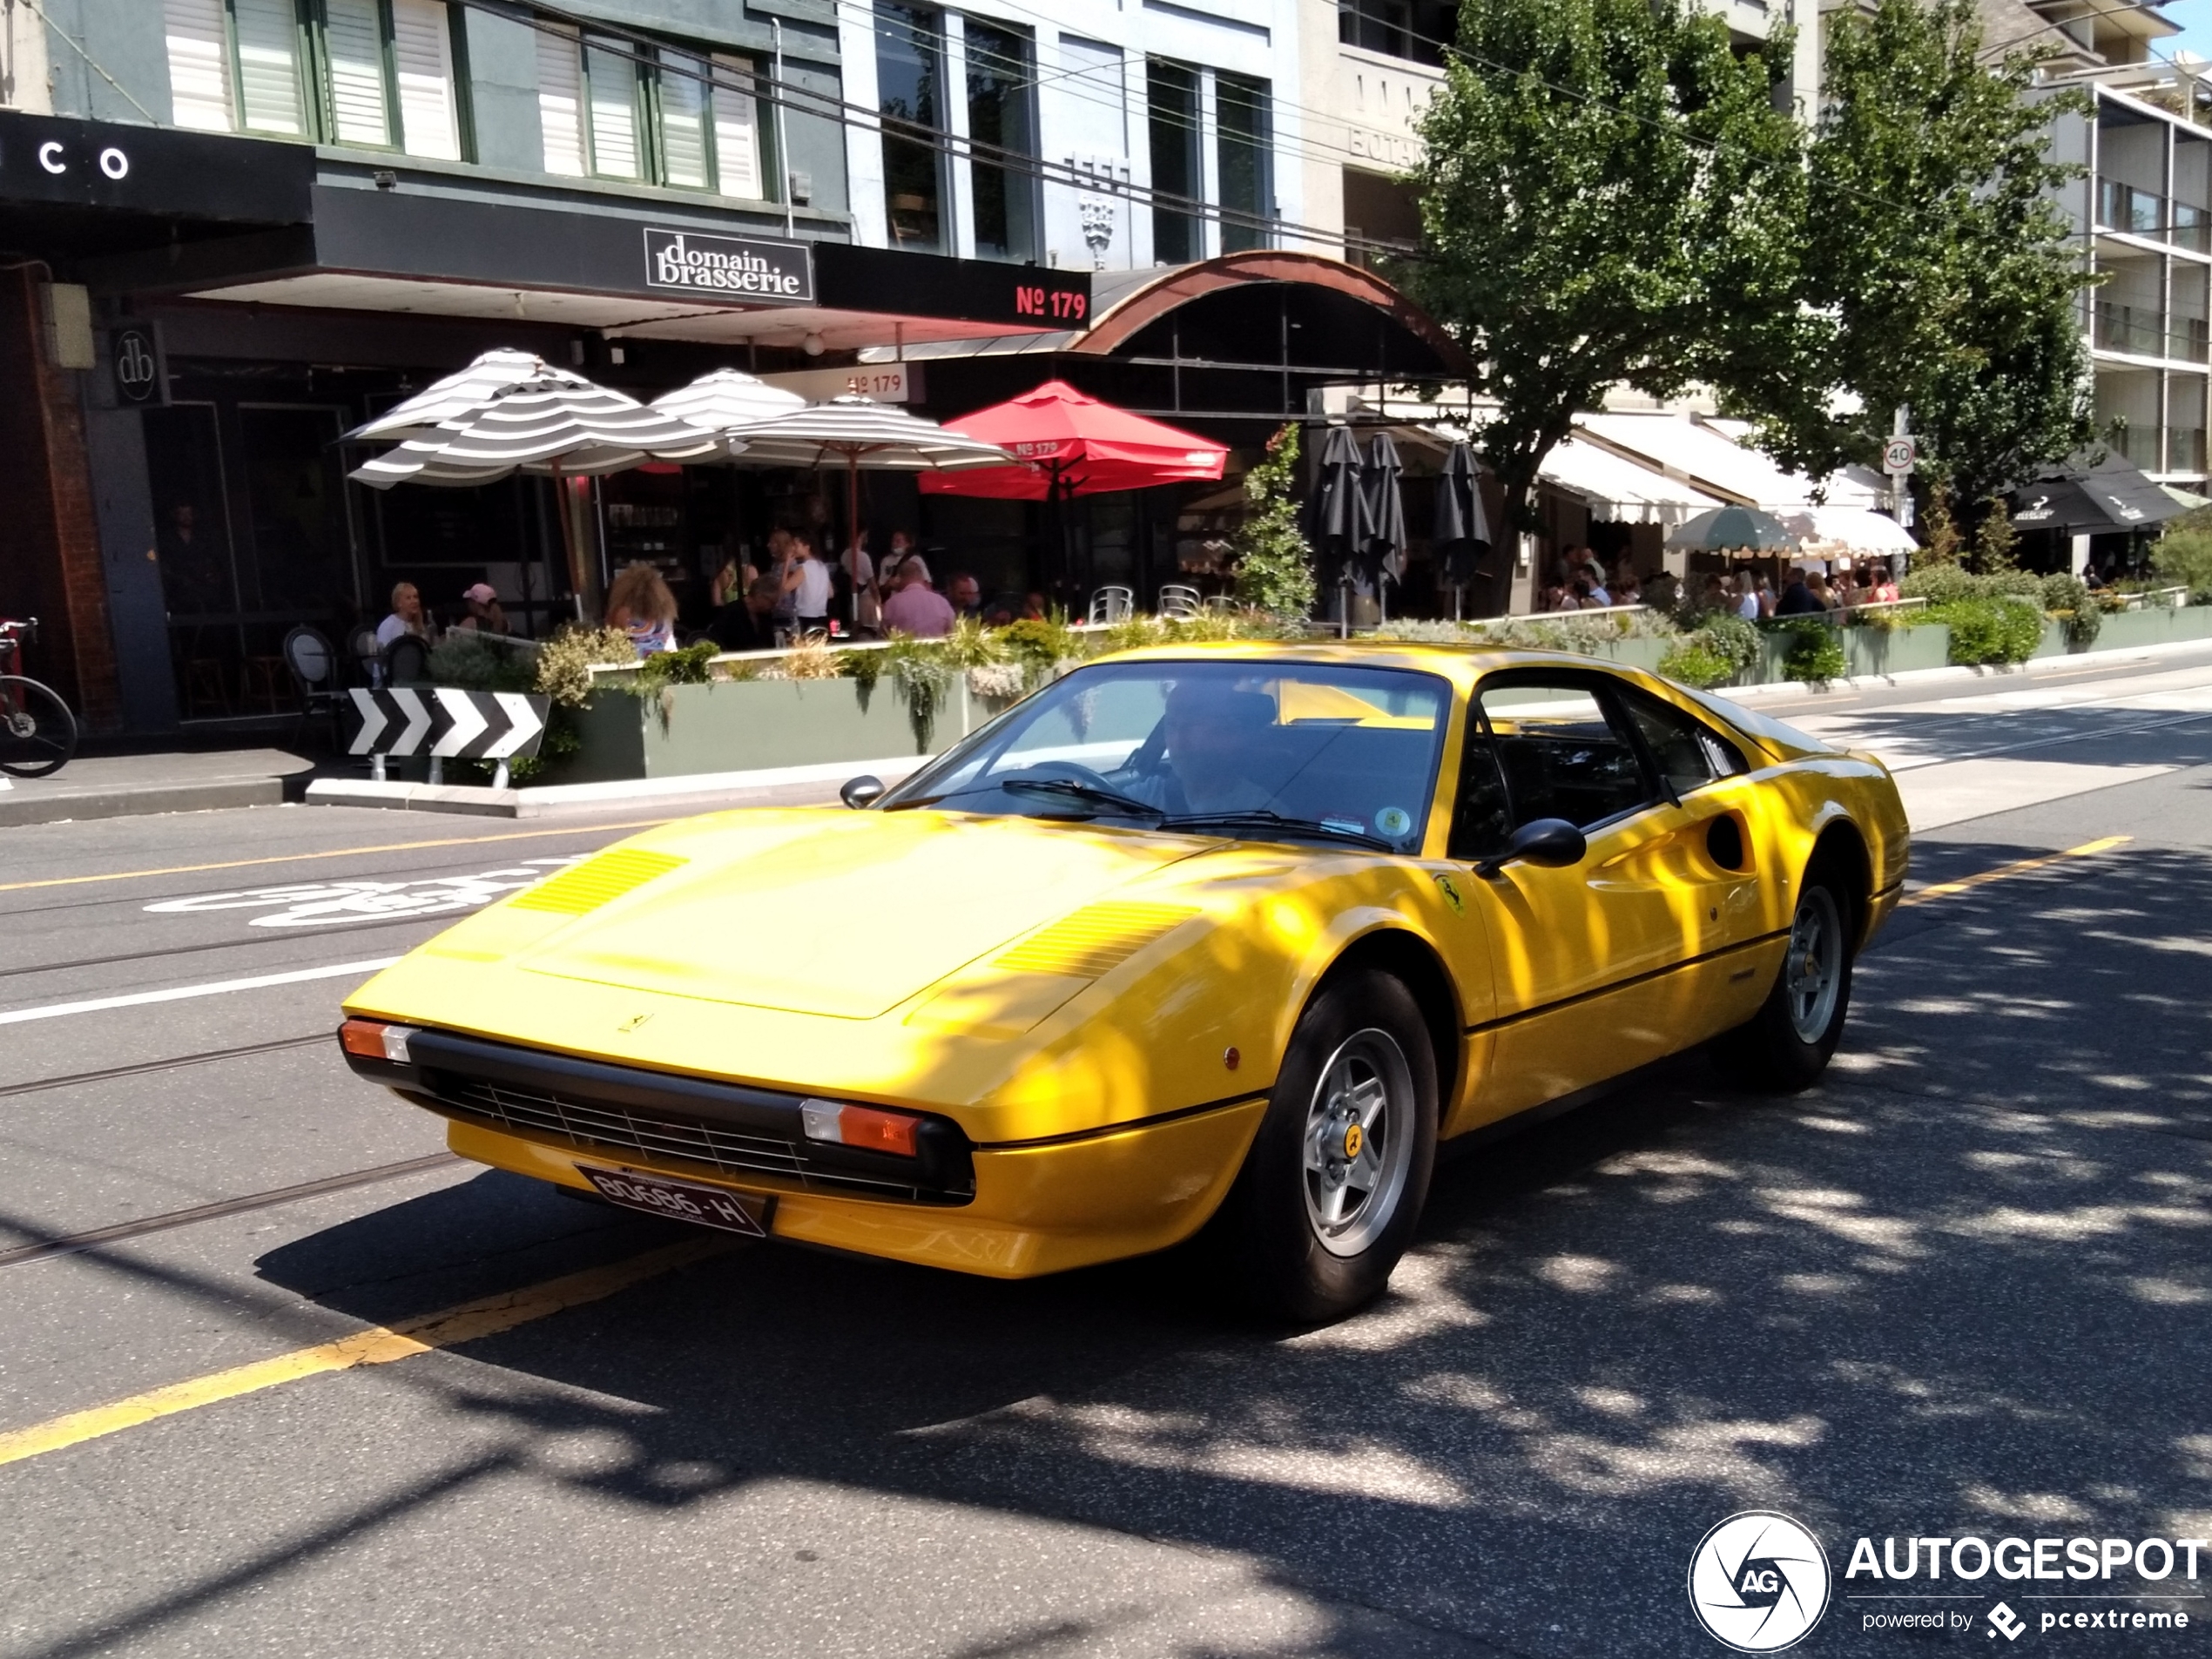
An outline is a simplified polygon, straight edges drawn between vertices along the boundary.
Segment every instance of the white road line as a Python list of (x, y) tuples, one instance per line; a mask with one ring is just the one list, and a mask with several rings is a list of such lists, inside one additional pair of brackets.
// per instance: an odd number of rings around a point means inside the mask
[(368, 974), (396, 964), (402, 957), (387, 957), (276, 974), (211, 982), (42, 1007), (0, 1012), (0, 1025), (328, 979)]

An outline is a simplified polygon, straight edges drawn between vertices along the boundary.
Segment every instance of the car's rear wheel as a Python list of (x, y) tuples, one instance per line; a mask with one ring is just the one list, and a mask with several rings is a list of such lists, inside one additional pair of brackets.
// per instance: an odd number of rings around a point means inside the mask
[(1435, 1151), (1439, 1099), (1435, 1056), (1419, 1005), (1401, 981), (1379, 971), (1355, 970), (1328, 983), (1305, 1012), (1293, 1035), (1263, 1122), (1216, 1225), (1240, 1298), (1260, 1312), (1309, 1324), (1341, 1318), (1379, 1295), (1409, 1243), (1427, 1191)]
[(1754, 1019), (1715, 1040), (1714, 1056), (1725, 1074), (1750, 1086), (1793, 1092), (1811, 1086), (1824, 1070), (1839, 1043), (1848, 1015), (1852, 967), (1851, 910), (1846, 892), (1831, 869), (1816, 865), (1804, 877), (1793, 915), (1785, 956), (1770, 993)]

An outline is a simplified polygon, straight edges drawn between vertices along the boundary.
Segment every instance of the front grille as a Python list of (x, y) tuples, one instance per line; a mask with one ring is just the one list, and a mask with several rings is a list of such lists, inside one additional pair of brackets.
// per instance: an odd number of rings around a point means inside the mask
[(591, 1152), (627, 1154), (651, 1162), (677, 1161), (734, 1177), (762, 1174), (779, 1177), (810, 1189), (860, 1192), (911, 1202), (963, 1202), (969, 1192), (936, 1190), (893, 1177), (825, 1167), (810, 1143), (748, 1131), (732, 1125), (643, 1110), (479, 1078), (434, 1074), (428, 1081), (441, 1109), (540, 1139), (552, 1139)]

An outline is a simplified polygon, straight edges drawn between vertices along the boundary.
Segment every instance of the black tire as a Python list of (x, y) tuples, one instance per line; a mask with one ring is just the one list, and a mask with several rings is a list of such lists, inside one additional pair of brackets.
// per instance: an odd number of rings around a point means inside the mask
[(40, 682), (17, 676), (0, 676), (0, 772), (23, 778), (44, 777), (60, 769), (74, 754), (78, 735), (73, 716), (58, 695)]
[(1426, 1198), (1434, 1163), (1438, 1113), (1437, 1068), (1430, 1035), (1415, 999), (1399, 979), (1376, 970), (1353, 970), (1329, 981), (1301, 1015), (1254, 1143), (1212, 1228), (1231, 1287), (1239, 1300), (1264, 1316), (1313, 1325), (1343, 1318), (1380, 1294), (1411, 1239)]
[(1855, 911), (1847, 887), (1831, 867), (1816, 865), (1805, 873), (1793, 913), (1789, 948), (1775, 983), (1756, 1016), (1713, 1041), (1712, 1055), (1723, 1074), (1743, 1086), (1784, 1092), (1800, 1092), (1818, 1080), (1838, 1048), (1848, 1017), (1853, 958)]

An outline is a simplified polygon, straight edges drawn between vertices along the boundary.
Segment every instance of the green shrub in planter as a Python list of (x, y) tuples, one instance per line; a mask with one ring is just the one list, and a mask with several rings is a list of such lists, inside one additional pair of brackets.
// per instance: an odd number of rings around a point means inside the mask
[(1671, 647), (1657, 664), (1659, 675), (1695, 690), (1707, 690), (1723, 685), (1737, 672), (1737, 664), (1706, 644), (1703, 635), (1691, 635)]
[(2043, 610), (2063, 624), (2069, 645), (2084, 650), (2096, 639), (2101, 629), (2102, 613), (2081, 578), (2067, 573), (2055, 573), (2041, 578), (2039, 597)]
[(2042, 639), (2042, 614), (2040, 605), (2009, 597), (1963, 598), (1928, 607), (1928, 621), (1946, 624), (1951, 630), (1949, 654), (1952, 664), (1976, 665), (2023, 662), (2032, 656)]
[(2212, 528), (2182, 529), (2172, 525), (2151, 548), (2152, 564), (2164, 583), (2185, 584), (2190, 590), (2189, 602), (2193, 604), (2212, 604)]
[(1807, 617), (1782, 619), (1768, 624), (1769, 631), (1790, 638), (1782, 666), (1785, 678), (1822, 685), (1845, 674), (1847, 661), (1839, 632), (1823, 618)]

